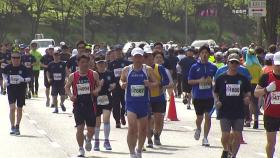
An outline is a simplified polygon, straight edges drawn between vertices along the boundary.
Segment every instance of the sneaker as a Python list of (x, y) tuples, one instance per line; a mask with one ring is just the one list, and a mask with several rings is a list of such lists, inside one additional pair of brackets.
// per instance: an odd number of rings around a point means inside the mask
[(2, 94), (5, 95), (6, 95), (7, 91), (6, 93), (6, 90), (3, 90)]
[(246, 122), (244, 126), (245, 127), (251, 127), (250, 122)]
[(107, 150), (112, 150), (111, 146), (109, 141), (105, 141), (104, 144), (104, 148)]
[(229, 154), (228, 156), (229, 152), (227, 151), (223, 151), (221, 158), (228, 158)]
[(11, 127), (10, 135), (14, 135), (15, 133), (15, 127), (13, 127), (15, 126)]
[(155, 134), (154, 137), (154, 144), (157, 145), (162, 145), (160, 141), (160, 136), (157, 134)]
[(20, 135), (19, 125), (16, 125), (15, 128), (14, 132), (15, 130), (14, 134), (16, 135)]
[(139, 152), (137, 149), (136, 152), (136, 157), (138, 158), (142, 158), (142, 152)]
[(126, 125), (126, 121), (124, 116), (122, 117), (121, 118), (121, 123), (122, 125)]
[(85, 148), (87, 152), (88, 150), (88, 152), (92, 150), (92, 147), (91, 140), (87, 140), (89, 139), (85, 136), (84, 140), (85, 138)]
[(130, 154), (130, 158), (138, 158), (136, 154)]
[(253, 129), (258, 129), (258, 121), (254, 121)]
[(46, 107), (49, 107), (50, 105), (50, 100), (48, 98), (46, 102)]
[(38, 94), (36, 94), (38, 93), (34, 94), (33, 98), (34, 96), (34, 98), (38, 98)]
[(204, 146), (209, 147), (210, 145), (207, 138), (203, 138), (202, 142), (202, 146)]
[(76, 157), (85, 157), (85, 152), (84, 148), (80, 148), (79, 151), (79, 155)]
[(54, 112), (52, 113), (59, 113), (58, 108), (55, 108)]
[(186, 104), (188, 103), (188, 99), (186, 98), (183, 99), (183, 104), (187, 105)]
[(148, 140), (148, 145), (145, 147), (149, 148), (153, 148), (153, 141), (152, 140)]
[(94, 151), (100, 151), (99, 144), (100, 144), (99, 141), (95, 141), (94, 146)]
[(62, 104), (61, 103), (61, 108), (64, 113), (66, 111), (66, 107)]
[(31, 92), (29, 90), (28, 95), (28, 99), (31, 99)]
[(195, 140), (199, 140), (200, 138), (201, 130), (200, 129), (196, 129), (195, 132), (194, 136)]
[(116, 128), (121, 128), (121, 124), (119, 123), (117, 123), (116, 126)]

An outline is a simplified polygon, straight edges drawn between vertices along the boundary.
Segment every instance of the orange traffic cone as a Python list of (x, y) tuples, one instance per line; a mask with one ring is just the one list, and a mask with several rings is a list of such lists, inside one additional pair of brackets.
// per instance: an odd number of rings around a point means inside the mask
[(176, 106), (175, 107), (174, 93), (172, 93), (170, 100), (169, 108), (168, 113), (168, 114), (167, 118), (171, 121), (179, 121), (177, 117)]

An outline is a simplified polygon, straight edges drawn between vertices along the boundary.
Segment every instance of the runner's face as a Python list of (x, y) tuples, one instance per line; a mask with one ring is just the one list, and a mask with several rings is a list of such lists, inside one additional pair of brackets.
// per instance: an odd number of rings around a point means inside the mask
[(138, 64), (143, 64), (144, 62), (144, 57), (142, 55), (138, 55), (138, 54), (134, 56), (133, 57), (133, 63)]
[(78, 65), (80, 69), (81, 70), (85, 70), (89, 68), (89, 60), (82, 58), (78, 63)]
[(54, 53), (53, 56), (54, 60), (57, 60), (55, 61), (60, 60), (60, 54), (58, 53)]
[(19, 66), (20, 64), (21, 58), (20, 60), (20, 55), (18, 54), (13, 54), (11, 57), (11, 59), (13, 66)]
[(105, 70), (107, 65), (106, 62), (100, 62), (96, 64), (98, 70), (100, 71), (104, 71)]
[(205, 49), (203, 49), (200, 53), (199, 57), (200, 56), (201, 61), (206, 62), (208, 61), (209, 57), (209, 52)]
[(53, 48), (49, 48), (48, 50), (48, 54), (51, 55), (53, 55), (54, 49)]
[(144, 55), (146, 56), (145, 59), (145, 64), (149, 65), (149, 66), (153, 65), (154, 61), (153, 55), (151, 53)]
[(158, 54), (154, 57), (154, 63), (159, 64), (163, 64), (164, 62), (162, 55)]
[(237, 70), (240, 64), (238, 61), (230, 61), (228, 62), (229, 68), (231, 71), (237, 72)]
[(157, 45), (153, 48), (156, 50), (158, 50), (162, 51), (164, 49), (160, 46), (162, 45)]
[(81, 54), (85, 52), (85, 45), (83, 44), (79, 44), (77, 48), (79, 54)]

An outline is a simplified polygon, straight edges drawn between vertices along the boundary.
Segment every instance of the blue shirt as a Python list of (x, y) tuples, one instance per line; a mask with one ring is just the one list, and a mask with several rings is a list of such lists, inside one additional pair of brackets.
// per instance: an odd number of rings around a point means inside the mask
[[(245, 76), (250, 82), (252, 78), (248, 70), (248, 69), (241, 65), (240, 65), (237, 71), (239, 71), (237, 72), (244, 76)], [(226, 65), (218, 69), (215, 75), (214, 79), (216, 80), (217, 78), (228, 70), (228, 65)]]
[[(189, 73), (188, 80), (196, 80), (201, 78), (204, 77), (206, 78), (209, 77), (213, 78), (217, 70), (217, 67), (213, 64), (209, 62), (208, 62), (205, 64), (203, 64), (199, 61), (193, 65), (192, 66), (190, 69)], [(196, 84), (197, 85), (192, 85), (192, 90), (193, 98), (196, 99), (206, 99), (213, 98), (212, 87), (212, 85), (208, 85)]]

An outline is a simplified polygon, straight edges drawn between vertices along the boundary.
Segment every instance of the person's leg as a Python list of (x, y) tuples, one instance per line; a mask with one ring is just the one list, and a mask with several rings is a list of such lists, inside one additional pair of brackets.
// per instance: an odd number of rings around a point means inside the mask
[(182, 93), (182, 74), (177, 74), (177, 85), (178, 97), (180, 97)]
[(128, 111), (127, 114), (128, 122), (128, 126), (127, 143), (129, 148), (130, 154), (135, 154), (135, 150), (138, 134), (137, 119), (137, 115), (135, 113)]
[(80, 149), (83, 148), (84, 142), (84, 130), (85, 124), (82, 124), (77, 126), (76, 139)]
[(23, 111), (22, 107), (18, 107), (17, 109), (16, 107), (17, 113), (17, 117), (16, 126), (20, 127), (19, 126), (21, 122), (22, 116), (22, 111)]
[(94, 134), (95, 138), (94, 149), (95, 151), (99, 151), (100, 150), (99, 146), (100, 142), (99, 137), (101, 122), (101, 115), (97, 114), (96, 120), (95, 135)]
[(16, 107), (15, 103), (10, 103), (10, 114), (9, 115), (10, 119), (11, 127), (15, 127), (15, 117)]
[(275, 152), (276, 138), (277, 132), (266, 132), (267, 138), (267, 143), (266, 148), (267, 158), (273, 158), (274, 152)]
[(95, 132), (95, 127), (93, 127), (87, 126), (87, 134), (86, 134), (87, 136), (87, 140), (90, 141), (91, 141)]
[(34, 96), (35, 94), (35, 85), (34, 87), (35, 81), (35, 73), (37, 72), (33, 71), (32, 72), (31, 81), (30, 82), (32, 95)]
[(35, 95), (38, 95), (39, 83), (39, 77), (40, 71), (35, 71), (34, 73), (35, 79), (34, 77), (35, 81)]
[(233, 137), (232, 140), (233, 140), (232, 145), (232, 156), (235, 157), (236, 157), (237, 154), (240, 146), (241, 134), (241, 132), (239, 131), (233, 131), (232, 136)]
[(230, 137), (230, 132), (222, 132), (221, 142), (223, 147), (224, 152), (225, 151), (229, 151), (229, 147)]
[(119, 129), (120, 125), (120, 98), (121, 100), (119, 93), (118, 95), (119, 91), (120, 90), (114, 89), (116, 90), (113, 90), (112, 96), (113, 112), (113, 116), (116, 122), (116, 127), (118, 127)]
[(207, 138), (211, 127), (211, 115), (210, 117), (209, 113), (205, 113), (205, 117), (204, 130), (204, 138)]
[(146, 116), (142, 118), (140, 118), (137, 120), (138, 128), (138, 145), (137, 152), (140, 153), (142, 152), (142, 149), (146, 138), (146, 134), (148, 122), (148, 117)]
[(54, 113), (58, 113), (58, 103), (57, 96), (52, 96), (52, 102), (55, 108)]
[(125, 100), (124, 95), (125, 97), (125, 93), (122, 89), (120, 104), (121, 102), (121, 110), (120, 108), (121, 112), (120, 110), (121, 114), (121, 121), (123, 125), (126, 125), (125, 112), (126, 114), (125, 107)]
[[(50, 100), (50, 96), (49, 98), (50, 94), (50, 87), (49, 87), (45, 89), (45, 93), (47, 100)], [(54, 103), (53, 102), (53, 104), (54, 104)]]
[(103, 112), (103, 116), (104, 130), (105, 142), (106, 140), (109, 141), (110, 129), (110, 121), (111, 111), (109, 110), (105, 110), (104, 108)]
[(146, 146), (152, 148), (153, 147), (153, 143), (152, 138), (153, 134), (154, 120), (153, 115), (151, 115), (148, 119), (147, 130), (147, 134), (148, 146)]
[(196, 128), (199, 130), (201, 130), (201, 126), (203, 119), (203, 115), (196, 115)]

